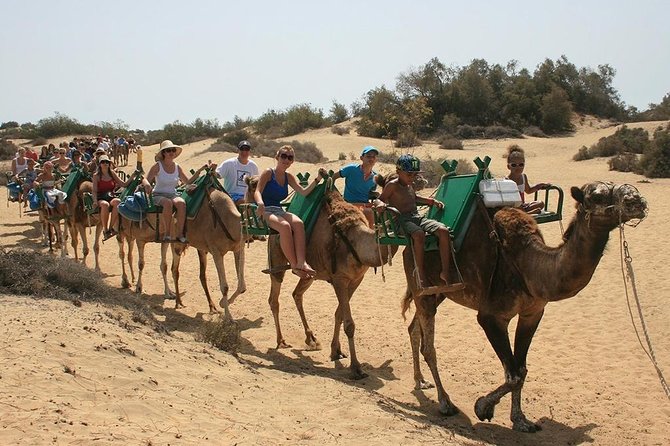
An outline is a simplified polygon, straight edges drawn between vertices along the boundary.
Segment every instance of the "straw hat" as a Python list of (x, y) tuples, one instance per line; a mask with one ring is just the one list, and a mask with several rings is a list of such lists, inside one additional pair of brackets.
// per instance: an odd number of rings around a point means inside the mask
[(101, 155), (98, 160), (98, 163), (107, 162), (111, 164), (111, 160), (110, 159), (107, 155)]
[(161, 142), (159, 150), (155, 157), (156, 161), (162, 160), (164, 159), (164, 155), (163, 151), (167, 149), (173, 148), (177, 149), (176, 150), (175, 158), (179, 156), (182, 152), (182, 148), (171, 141), (169, 140), (163, 140), (165, 141)]

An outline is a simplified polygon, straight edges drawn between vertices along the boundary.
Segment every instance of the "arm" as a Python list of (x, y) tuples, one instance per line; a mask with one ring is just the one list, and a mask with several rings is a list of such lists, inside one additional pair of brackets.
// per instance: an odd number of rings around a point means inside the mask
[(321, 173), (317, 174), (316, 178), (305, 188), (303, 188), (292, 173), (288, 173), (288, 182), (291, 187), (297, 192), (304, 196), (309, 195), (314, 189), (319, 182), (321, 178)]
[(254, 193), (254, 200), (257, 205), (257, 215), (262, 216), (263, 215), (265, 206), (262, 197), (262, 193), (267, 183), (271, 177), (271, 169), (267, 169), (260, 175), (256, 189)]
[(395, 190), (396, 184), (392, 181), (385, 185), (380, 196), (372, 202), (376, 209), (377, 208), (382, 211), (385, 209)]
[(418, 204), (430, 206), (435, 206), (441, 209), (444, 208), (444, 203), (438, 200), (431, 198), (416, 196), (416, 203)]
[(155, 163), (150, 169), (146, 177), (143, 179), (142, 183), (147, 194), (151, 193), (152, 189), (151, 183), (155, 180), (159, 168), (157, 163)]
[(190, 178), (188, 178), (181, 167), (182, 166), (178, 166), (180, 180), (185, 184), (189, 184), (191, 183), (200, 176), (200, 174), (204, 169), (208, 167), (206, 163), (205, 165), (201, 166)]
[(538, 183), (533, 186), (530, 186), (530, 182), (529, 179), (526, 174), (524, 174), (525, 178), (525, 182), (526, 188), (525, 192), (528, 193), (534, 193), (539, 190), (544, 189), (551, 185), (548, 183)]

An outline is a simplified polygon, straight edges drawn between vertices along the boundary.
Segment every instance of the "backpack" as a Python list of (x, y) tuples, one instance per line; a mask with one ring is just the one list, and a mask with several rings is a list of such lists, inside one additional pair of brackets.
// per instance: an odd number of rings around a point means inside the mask
[(145, 219), (147, 214), (148, 204), (146, 193), (137, 190), (133, 195), (129, 195), (123, 202), (119, 204), (118, 209), (119, 213), (126, 218), (132, 221), (139, 222)]

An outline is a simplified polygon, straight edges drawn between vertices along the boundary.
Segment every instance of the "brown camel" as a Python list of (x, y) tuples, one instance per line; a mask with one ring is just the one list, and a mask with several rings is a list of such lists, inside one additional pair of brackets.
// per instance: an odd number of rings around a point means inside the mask
[[(217, 269), (222, 297), (220, 303), (224, 308), (225, 318), (232, 319), (229, 309), (229, 302), (233, 302), (236, 297), (246, 291), (246, 286), (244, 276), (244, 256), (243, 241), (241, 229), (241, 215), (231, 197), (226, 193), (215, 188), (209, 188), (197, 214), (193, 220), (188, 220), (186, 228), (188, 240), (188, 244), (196, 248), (198, 252), (200, 271), (200, 281), (208, 301), (210, 314), (218, 313), (218, 309), (212, 300), (206, 282), (207, 253), (211, 253)], [(237, 289), (228, 300), (229, 287), (227, 282), (223, 257), (229, 251), (234, 251), (236, 269), (238, 278)], [(173, 256), (172, 270), (176, 295), (179, 296), (179, 272), (180, 256)], [(176, 244), (178, 254), (186, 248), (181, 244)], [(178, 296), (178, 308), (183, 305)]]
[[(387, 263), (396, 251), (397, 247), (381, 246), (377, 244), (375, 231), (368, 226), (367, 220), (360, 209), (344, 201), (338, 191), (334, 190), (326, 193), (325, 203), (321, 209), (307, 245), (306, 257), (308, 262), (317, 273), (315, 278), (300, 279), (293, 292), (293, 297), (304, 327), (306, 337), (305, 342), (310, 349), (319, 349), (320, 345), (308, 324), (303, 307), (303, 296), (315, 279), (331, 282), (338, 300), (330, 356), (333, 361), (347, 358), (340, 348), (340, 328), (344, 323), (344, 331), (348, 338), (350, 357), (350, 369), (354, 378), (359, 379), (366, 377), (357, 358), (354, 340), (355, 324), (351, 313), (350, 300), (370, 267), (377, 267)], [(271, 270), (281, 270), (271, 274), (271, 288), (269, 300), (275, 323), (277, 339), (277, 348), (289, 348), (281, 332), (279, 317), (279, 297), (285, 272), (282, 267), (288, 263), (280, 248), (278, 235), (271, 235), (268, 240), (269, 257)], [(248, 181), (250, 194), (255, 190), (258, 178), (253, 176)]]
[[(434, 320), (438, 305), (446, 298), (477, 311), (477, 319), (504, 368), (505, 382), (488, 394), (479, 398), (475, 405), (475, 412), (480, 420), (492, 419), (496, 405), (505, 394), (512, 392), (511, 420), (516, 431), (535, 432), (541, 427), (528, 420), (521, 409), (521, 393), (527, 375), (526, 360), (531, 341), (543, 315), (547, 303), (572, 297), (588, 284), (601, 258), (611, 230), (628, 221), (645, 217), (647, 208), (646, 201), (633, 186), (596, 182), (570, 190), (577, 203), (577, 212), (564, 235), (562, 244), (557, 247), (547, 247), (534, 219), (518, 209), (504, 208), (496, 213), (491, 226), (488, 212), (482, 207), (477, 211), (456, 259), (466, 285), (465, 290), (447, 295), (418, 295), (412, 276), (413, 263), (410, 249), (404, 252), (405, 273), (409, 286), (403, 302), (403, 315), (414, 300), (417, 311), (408, 328), (410, 335), (414, 366), (414, 376), (417, 388), (427, 388), (433, 385), (425, 381), (420, 370), (419, 350), (430, 369), (437, 388), (440, 412), (450, 416), (459, 410), (453, 405), (440, 380), (434, 343)], [(426, 252), (426, 276), (431, 283), (439, 283), (440, 259), (436, 252)], [(508, 328), (511, 319), (519, 315), (513, 349), (510, 343)], [(498, 243), (488, 236), (497, 235)]]
[[(142, 294), (142, 274), (145, 266), (144, 253), (144, 248), (147, 243), (156, 242), (157, 238), (156, 229), (159, 223), (159, 214), (151, 213), (143, 222), (134, 222), (120, 215), (119, 233), (117, 236), (117, 241), (119, 245), (119, 256), (121, 260), (122, 268), (122, 287), (126, 288), (130, 286), (126, 272), (125, 263), (124, 241), (127, 245), (128, 249), (128, 261), (133, 281), (134, 279), (134, 273), (132, 265), (132, 244), (134, 241), (138, 249), (138, 275), (135, 290), (138, 294)], [(171, 291), (167, 278), (167, 267), (166, 256), (168, 248), (171, 248), (174, 262), (174, 258), (179, 255), (173, 243), (161, 243), (161, 260), (160, 267), (164, 284), (164, 294), (167, 299), (176, 298), (176, 307), (179, 308), (183, 306), (180, 297)]]
[(74, 250), (75, 260), (79, 260), (78, 255), (78, 240), (80, 234), (82, 241), (82, 249), (83, 255), (82, 262), (86, 264), (86, 259), (89, 253), (88, 240), (86, 229), (90, 227), (95, 227), (95, 234), (93, 247), (95, 264), (95, 270), (100, 272), (99, 260), (100, 246), (99, 241), (103, 228), (98, 214), (94, 214), (88, 215), (84, 207), (84, 194), (88, 193), (92, 193), (92, 182), (87, 180), (80, 183), (72, 197), (68, 197), (69, 216), (67, 223), (71, 236), (71, 244)]

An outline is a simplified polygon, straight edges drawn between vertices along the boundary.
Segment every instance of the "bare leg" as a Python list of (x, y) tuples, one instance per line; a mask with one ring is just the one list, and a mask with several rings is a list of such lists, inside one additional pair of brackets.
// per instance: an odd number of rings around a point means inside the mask
[(102, 223), (103, 229), (106, 233), (109, 229), (109, 206), (110, 206), (108, 202), (101, 199), (98, 203), (100, 219)]
[(450, 284), (449, 279), (449, 274), (451, 262), (451, 243), (449, 231), (445, 228), (437, 231), (436, 235), (438, 238), (440, 258), (442, 267), (442, 270), (440, 274), (440, 277), (447, 285)]
[(173, 199), (174, 205), (176, 209), (177, 224), (177, 228), (176, 230), (178, 239), (184, 236), (184, 231), (186, 215), (186, 204), (184, 200), (180, 197)]
[(111, 211), (111, 216), (109, 225), (108, 229), (113, 229), (111, 230), (117, 231), (118, 223), (118, 205), (120, 204), (120, 200), (118, 198), (114, 198), (110, 203)]

